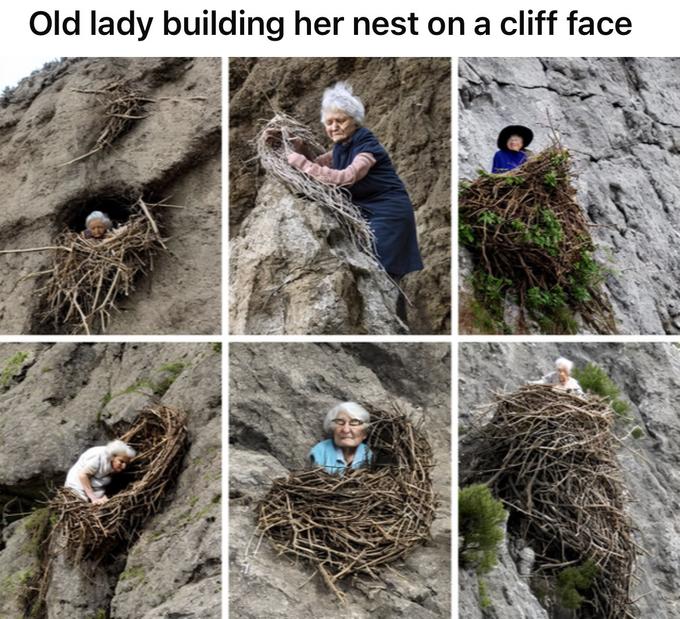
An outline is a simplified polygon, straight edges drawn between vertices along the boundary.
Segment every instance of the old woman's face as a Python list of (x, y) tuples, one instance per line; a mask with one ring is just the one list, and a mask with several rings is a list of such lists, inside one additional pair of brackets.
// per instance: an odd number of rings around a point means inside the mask
[(366, 437), (366, 424), (358, 420), (354, 419), (344, 411), (342, 411), (336, 415), (336, 417), (333, 422), (333, 439), (336, 446), (342, 448), (356, 448)]
[(518, 135), (511, 135), (507, 142), (507, 148), (508, 150), (517, 152), (521, 150), (524, 145), (522, 137)]
[(562, 385), (566, 384), (570, 377), (570, 375), (569, 370), (565, 367), (558, 367), (557, 370), (559, 380)]
[(97, 219), (91, 220), (87, 226), (91, 233), (94, 238), (101, 238), (107, 233), (108, 227), (104, 221)]
[(335, 143), (340, 143), (344, 142), (350, 138), (356, 130), (358, 126), (355, 120), (344, 112), (340, 111), (329, 111), (324, 116), (324, 127), (329, 138)]
[(115, 455), (112, 459), (111, 463), (112, 469), (114, 473), (119, 473), (125, 470), (125, 469), (129, 463), (129, 458), (122, 455)]

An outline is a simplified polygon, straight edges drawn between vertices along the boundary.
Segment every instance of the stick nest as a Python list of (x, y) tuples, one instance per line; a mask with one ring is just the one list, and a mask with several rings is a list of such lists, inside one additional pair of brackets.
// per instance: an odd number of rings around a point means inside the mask
[(121, 492), (114, 495), (104, 504), (95, 506), (85, 501), (68, 488), (61, 488), (48, 506), (57, 519), (51, 533), (75, 560), (103, 558), (122, 545), (126, 547), (134, 540), (148, 518), (158, 510), (166, 490), (175, 483), (187, 445), (187, 433), (184, 414), (177, 410), (162, 406), (154, 406), (143, 410), (134, 425), (120, 437), (138, 452), (126, 472), (122, 474), (133, 479)]
[(635, 608), (629, 596), (637, 547), (633, 540), (633, 526), (625, 510), (627, 494), (616, 455), (618, 441), (613, 432), (615, 415), (605, 399), (597, 397), (581, 398), (545, 385), (527, 385), (512, 393), (498, 395), (494, 414), (490, 422), (474, 432), (474, 459), (470, 476), (485, 482), (511, 511), (510, 526), (518, 529), (517, 534), (536, 551), (537, 574), (555, 576), (568, 565), (577, 565), (590, 559), (597, 567), (597, 574), (584, 602), (585, 616), (612, 619), (635, 618)]
[(522, 315), (528, 310), (535, 315), (570, 307), (578, 311), (586, 324), (600, 333), (615, 333), (616, 329), (611, 306), (599, 289), (604, 274), (591, 255), (595, 249), (585, 215), (575, 199), (576, 191), (571, 182), (570, 157), (568, 150), (555, 143), (515, 169), (503, 174), (483, 174), (472, 182), (462, 181), (460, 188), (459, 203), (461, 227), (461, 242), (471, 250), (477, 267), (497, 293), (512, 288), (517, 296)]
[(430, 470), (434, 464), (431, 447), (423, 432), (395, 405), (392, 410), (372, 411), (367, 441), (374, 454), (374, 461), (369, 469), (348, 470), (343, 476), (330, 475), (322, 468), (292, 473), (286, 478), (275, 479), (269, 492), (259, 505), (257, 525), (262, 535), (266, 535), (279, 553), (302, 558), (312, 563), (322, 576), (327, 586), (342, 600), (345, 596), (335, 583), (353, 574), (362, 574), (377, 578), (377, 568), (401, 558), (413, 547), (428, 540), (437, 505), (430, 477)]
[(309, 128), (291, 117), (284, 114), (279, 113), (266, 123), (255, 139), (255, 143), (258, 157), (265, 170), (286, 185), (293, 193), (302, 195), (314, 203), (318, 204), (334, 217), (356, 249), (369, 258), (373, 267), (379, 270), (383, 269), (377, 257), (374, 234), (359, 208), (351, 200), (350, 195), (346, 189), (320, 181), (295, 168), (288, 163), (287, 156), (291, 153), (304, 149), (306, 157), (313, 159), (326, 151)]
[(74, 334), (80, 333), (105, 332), (110, 322), (112, 312), (117, 309), (116, 303), (134, 290), (134, 284), (139, 275), (148, 275), (153, 269), (153, 258), (155, 254), (167, 250), (158, 225), (150, 212), (160, 204), (145, 204), (141, 198), (130, 208), (131, 214), (124, 227), (111, 231), (109, 236), (100, 240), (84, 238), (82, 234), (68, 231), (61, 235), (53, 252), (53, 267), (40, 274), (49, 276), (48, 282), (38, 293), (42, 295), (41, 320), (42, 324), (51, 324), (57, 332), (69, 331)]

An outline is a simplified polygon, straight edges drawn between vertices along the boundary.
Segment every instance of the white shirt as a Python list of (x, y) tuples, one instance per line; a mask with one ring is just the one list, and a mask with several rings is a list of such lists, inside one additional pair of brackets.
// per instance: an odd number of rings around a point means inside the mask
[(566, 383), (562, 384), (559, 379), (559, 374), (555, 371), (543, 376), (541, 380), (533, 383), (534, 384), (545, 384), (553, 386), (553, 387), (581, 397), (585, 396), (584, 392), (576, 379), (569, 377)]
[(65, 486), (77, 492), (84, 500), (89, 500), (79, 478), (84, 471), (90, 479), (90, 483), (94, 493), (97, 498), (101, 498), (105, 493), (104, 487), (110, 483), (112, 470), (111, 460), (106, 451), (106, 446), (97, 446), (87, 450), (79, 457), (77, 461), (69, 470), (65, 482)]

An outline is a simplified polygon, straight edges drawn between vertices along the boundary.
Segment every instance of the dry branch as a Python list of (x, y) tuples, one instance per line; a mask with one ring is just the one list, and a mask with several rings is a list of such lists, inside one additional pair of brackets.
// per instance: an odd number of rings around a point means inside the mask
[(161, 251), (167, 251), (157, 223), (151, 214), (154, 208), (163, 204), (145, 204), (141, 198), (130, 208), (131, 214), (126, 224), (101, 240), (87, 239), (81, 234), (67, 231), (57, 240), (58, 245), (54, 250), (52, 267), (47, 273), (49, 282), (37, 292), (42, 295), (43, 324), (53, 324), (56, 331), (62, 331), (65, 327), (73, 333), (105, 332), (117, 303), (121, 297), (129, 295), (133, 291), (136, 277), (140, 274), (148, 274), (153, 268), (153, 255)]
[(276, 479), (266, 497), (258, 506), (258, 528), (262, 535), (266, 535), (279, 553), (306, 559), (316, 567), (329, 589), (342, 599), (344, 595), (336, 582), (355, 574), (364, 574), (375, 578), (379, 567), (399, 559), (412, 548), (428, 539), (437, 504), (430, 477), (430, 470), (434, 464), (430, 445), (420, 428), (414, 425), (406, 414), (394, 405), (392, 410), (371, 412), (371, 424), (367, 440), (376, 457), (370, 468), (349, 471), (340, 476), (330, 474), (319, 468), (291, 473), (287, 478)]
[(599, 570), (586, 600), (593, 616), (604, 619), (624, 619), (635, 617), (635, 609), (630, 596), (636, 548), (632, 533), (633, 527), (625, 508), (628, 497), (616, 455), (618, 441), (613, 432), (615, 415), (606, 399), (597, 397), (581, 398), (545, 385), (527, 385), (512, 393), (498, 394), (492, 419), (473, 433), (474, 457), (466, 476), (468, 481), (484, 481), (510, 510), (516, 533), (535, 551), (539, 573), (555, 577), (566, 565), (576, 565), (591, 559)]
[(339, 223), (356, 249), (367, 256), (377, 270), (385, 272), (376, 255), (375, 240), (372, 230), (359, 209), (351, 200), (349, 193), (343, 188), (320, 181), (295, 168), (288, 163), (287, 156), (296, 150), (296, 145), (303, 143), (311, 156), (317, 156), (323, 153), (324, 149), (310, 129), (289, 116), (278, 113), (262, 128), (255, 141), (258, 157), (265, 170), (281, 181), (294, 193), (303, 195), (329, 212)]

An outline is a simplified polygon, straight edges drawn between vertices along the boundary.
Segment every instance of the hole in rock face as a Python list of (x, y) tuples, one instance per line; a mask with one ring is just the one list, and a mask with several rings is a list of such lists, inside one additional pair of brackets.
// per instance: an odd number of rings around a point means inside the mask
[(61, 212), (57, 219), (57, 228), (59, 232), (67, 228), (72, 231), (78, 233), (85, 230), (85, 222), (88, 215), (94, 211), (100, 211), (104, 213), (112, 220), (114, 228), (125, 223), (130, 218), (132, 205), (136, 202), (136, 198), (129, 195), (112, 193), (85, 197), (71, 202), (63, 207)]

